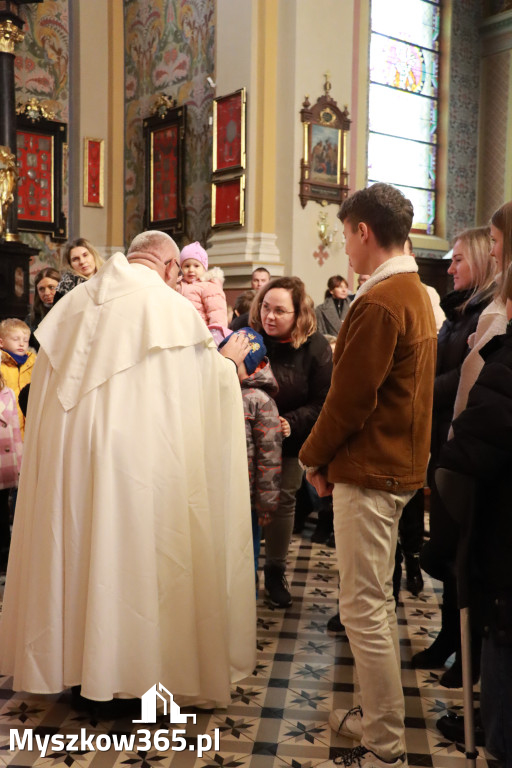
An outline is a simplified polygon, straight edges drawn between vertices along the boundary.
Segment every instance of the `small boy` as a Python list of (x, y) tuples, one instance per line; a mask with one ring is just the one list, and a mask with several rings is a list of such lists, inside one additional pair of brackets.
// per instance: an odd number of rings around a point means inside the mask
[[(20, 391), (26, 384), (30, 383), (33, 368), (36, 357), (36, 353), (29, 348), (30, 329), (26, 323), (16, 317), (3, 320), (0, 325), (1, 371), (7, 385), (15, 394), (17, 402)], [(22, 437), (24, 436), (25, 418), (18, 404), (18, 413)]]
[(261, 526), (269, 522), (272, 514), (278, 506), (280, 490), (282, 434), (278, 410), (273, 398), (279, 389), (266, 354), (266, 349), (262, 336), (250, 327), (245, 327), (236, 332), (246, 334), (252, 348), (238, 368), (238, 375), (241, 385), (244, 410), (251, 498), (251, 503), (255, 568), (257, 574), (258, 561), (260, 546)]

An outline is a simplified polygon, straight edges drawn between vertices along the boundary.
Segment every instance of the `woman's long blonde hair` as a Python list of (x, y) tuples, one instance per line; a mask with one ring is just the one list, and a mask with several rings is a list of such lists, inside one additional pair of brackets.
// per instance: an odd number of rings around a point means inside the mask
[(317, 324), (313, 301), (306, 292), (305, 285), (299, 277), (281, 277), (270, 281), (259, 290), (251, 306), (248, 324), (258, 332), (262, 332), (261, 315), (261, 306), (266, 295), (272, 288), (281, 288), (290, 291), (295, 313), (295, 322), (290, 334), (292, 346), (298, 350), (316, 330)]
[(77, 238), (67, 242), (64, 249), (63, 260), (75, 274), (80, 274), (73, 269), (70, 260), (70, 256), (71, 250), (77, 247), (82, 247), (87, 249), (93, 256), (96, 267), (96, 272), (102, 266), (104, 262), (98, 251), (96, 249), (86, 238)]
[(498, 295), (500, 295), (504, 302), (506, 301), (505, 290), (505, 280), (509, 267), (512, 262), (512, 200), (501, 206), (491, 217), (491, 223), (503, 233), (503, 259), (501, 275), (498, 286)]
[(465, 247), (465, 256), (469, 266), (472, 282), (472, 292), (470, 296), (459, 308), (462, 313), (469, 302), (477, 301), (488, 295), (492, 295), (492, 291), (495, 287), (496, 265), (490, 254), (491, 249), (490, 232), (489, 227), (478, 227), (465, 230), (455, 236), (454, 242), (461, 241)]

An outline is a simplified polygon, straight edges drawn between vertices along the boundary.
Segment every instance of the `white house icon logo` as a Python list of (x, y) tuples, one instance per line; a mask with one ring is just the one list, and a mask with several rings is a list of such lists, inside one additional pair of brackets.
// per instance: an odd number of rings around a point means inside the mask
[(189, 719), (194, 725), (196, 722), (196, 714), (181, 714), (180, 706), (174, 702), (174, 696), (160, 683), (154, 685), (143, 694), (141, 698), (141, 719), (131, 721), (135, 723), (157, 723), (157, 709), (158, 699), (163, 702), (164, 708), (164, 715), (169, 714), (169, 720), (171, 724), (185, 724)]

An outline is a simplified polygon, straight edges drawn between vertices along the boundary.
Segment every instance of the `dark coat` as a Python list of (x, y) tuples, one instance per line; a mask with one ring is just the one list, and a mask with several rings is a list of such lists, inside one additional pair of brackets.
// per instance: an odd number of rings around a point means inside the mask
[(328, 296), (322, 304), (318, 305), (315, 309), (315, 313), (317, 318), (317, 330), (321, 333), (337, 336), (343, 321), (348, 313), (351, 302), (349, 298), (343, 299), (340, 303), (342, 311), (338, 312), (335, 301), (332, 296)]
[(268, 336), (262, 331), (268, 355), (279, 389), (275, 399), (280, 415), (290, 423), (291, 435), (283, 441), (283, 456), (298, 456), (299, 451), (317, 419), (330, 386), (332, 367), (332, 354), (330, 346), (321, 333), (315, 331), (299, 349), (294, 349), (290, 342), (280, 342)]
[(229, 329), (235, 332), (244, 327), (249, 326), (249, 311), (239, 316), (234, 316), (230, 324), (229, 325)]
[(439, 462), (440, 466), (474, 478), (477, 484), (477, 498), (474, 541), (475, 569), (473, 574), (483, 613), (483, 623), (502, 629), (512, 643), (512, 476), (510, 472), (512, 465), (512, 328), (509, 323), (506, 335), (494, 337), (481, 351), (485, 364), (470, 394), (466, 408), (453, 423), (454, 437), (443, 447)]
[(480, 314), (492, 299), (493, 289), (490, 289), (485, 295), (477, 300), (471, 300), (462, 312), (458, 309), (468, 298), (470, 291), (452, 291), (441, 300), (441, 306), (446, 315), (446, 319), (439, 332), (438, 337), (436, 374), (434, 389), (431, 452), (431, 466), (435, 466), (441, 449), (447, 439), (453, 415), (453, 410), (460, 377), (461, 366), (469, 351), (468, 338), (476, 329)]

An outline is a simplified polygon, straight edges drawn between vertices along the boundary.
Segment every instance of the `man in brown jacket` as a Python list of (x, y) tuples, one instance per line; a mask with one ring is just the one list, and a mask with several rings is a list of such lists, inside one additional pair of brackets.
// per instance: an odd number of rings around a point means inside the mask
[(423, 485), (429, 452), (436, 345), (436, 328), (430, 301), (419, 279), (414, 258), (404, 255), (404, 244), (412, 223), (413, 207), (400, 191), (380, 182), (351, 196), (342, 206), (338, 217), (343, 222), (347, 253), (354, 271), (371, 275), (359, 290), (341, 329), (335, 349), (331, 387), (317, 421), (299, 456), (308, 473), (308, 479), (322, 496), (333, 491), (335, 537), (340, 578), (340, 617), (346, 629), (359, 678), (361, 706), (332, 712), (329, 721), (331, 728), (362, 743), (343, 758), (346, 766), (403, 768), (406, 764), (404, 729), (404, 701), (401, 683), (398, 635), (392, 584), (398, 524), (402, 509), (414, 491)]

